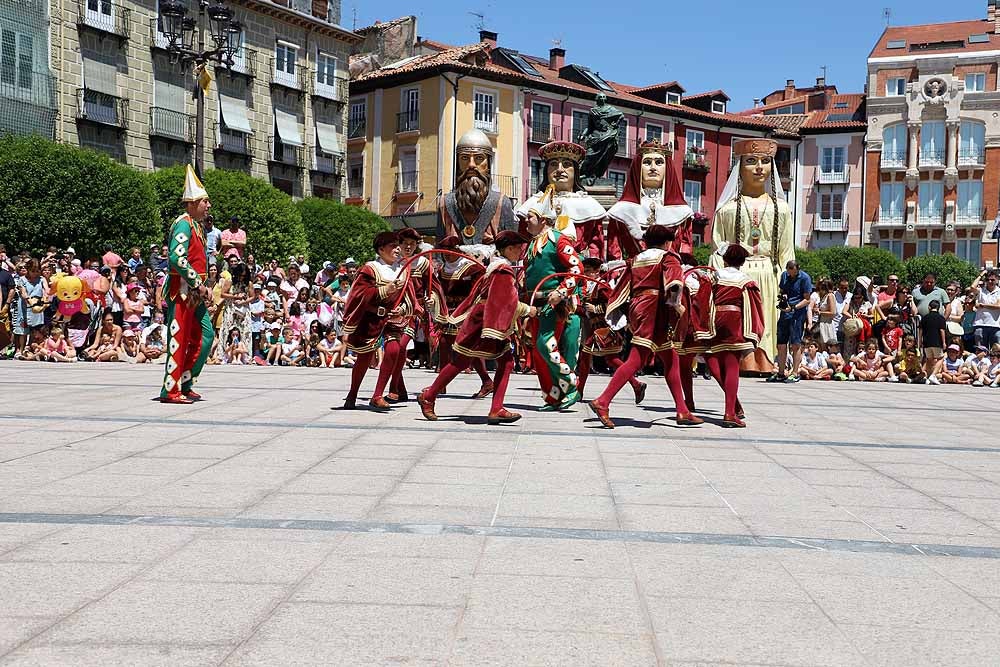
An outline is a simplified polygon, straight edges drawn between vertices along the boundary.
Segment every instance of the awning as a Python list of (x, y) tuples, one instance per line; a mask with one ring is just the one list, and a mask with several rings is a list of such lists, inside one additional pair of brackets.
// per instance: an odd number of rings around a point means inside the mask
[(113, 96), (118, 96), (116, 83), (117, 69), (114, 64), (104, 62), (88, 57), (83, 57), (84, 73), (84, 85), (87, 89)]
[(297, 118), (291, 114), (275, 109), (275, 118), (278, 136), (284, 145), (299, 147), (303, 147), (303, 142)]
[(248, 134), (252, 134), (252, 130), (249, 120), (248, 110), (245, 100), (243, 99), (220, 94), (219, 98), (222, 115), (223, 120), (227, 129)]
[(321, 151), (331, 154), (343, 154), (344, 152), (341, 140), (341, 136), (334, 125), (318, 122), (316, 123), (317, 140)]

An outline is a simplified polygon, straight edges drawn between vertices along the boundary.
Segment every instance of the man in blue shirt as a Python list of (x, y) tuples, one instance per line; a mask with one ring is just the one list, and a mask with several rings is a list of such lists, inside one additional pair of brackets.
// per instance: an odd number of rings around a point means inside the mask
[(221, 239), (222, 233), (219, 229), (214, 227), (214, 219), (211, 215), (207, 215), (204, 221), (204, 227), (206, 239), (206, 251), (208, 258), (209, 266), (218, 264), (217, 256), (221, 247)]
[[(792, 383), (799, 382), (799, 367), (801, 360), (802, 340), (806, 324), (807, 310), (813, 290), (813, 284), (809, 275), (800, 269), (796, 261), (790, 260), (780, 278), (779, 285), (779, 301), (777, 305), (780, 311), (777, 333), (777, 348), (776, 373), (767, 381)], [(792, 351), (792, 368), (790, 374), (786, 374), (786, 369), (789, 344)]]

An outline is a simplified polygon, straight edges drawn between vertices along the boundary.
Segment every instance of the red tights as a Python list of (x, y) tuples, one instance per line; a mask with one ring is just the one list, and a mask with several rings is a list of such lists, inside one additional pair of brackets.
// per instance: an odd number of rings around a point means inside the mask
[(403, 371), (407, 358), (406, 351), (411, 339), (409, 334), (404, 333), (399, 341), (400, 351), (395, 368), (393, 369), (391, 381), (389, 385), (390, 393), (394, 393), (401, 398), (406, 399), (407, 392), (403, 376)]
[[(600, 406), (607, 409), (616, 395), (651, 359), (653, 352), (647, 348), (638, 346), (632, 346), (627, 361), (618, 367), (604, 392), (594, 401)], [(676, 410), (679, 415), (688, 413), (684, 400), (680, 379), (680, 364), (676, 350), (671, 349), (660, 352), (659, 356), (663, 364), (665, 380), (674, 401)]]
[[(401, 351), (400, 340), (390, 339), (385, 341), (382, 362), (379, 368), (379, 373), (372, 399), (381, 398), (386, 387), (396, 368)], [(354, 367), (352, 371), (352, 379), (351, 386), (348, 396), (348, 400), (356, 400), (360, 386), (374, 356), (375, 351), (357, 355)]]
[[(478, 358), (474, 359), (456, 354), (451, 362), (442, 368), (433, 384), (425, 390), (425, 396), (432, 400), (445, 390), (450, 382), (459, 374), (467, 369), (477, 361), (481, 363), (485, 372), (485, 361)], [(491, 413), (495, 413), (502, 409), (505, 396), (514, 362), (511, 352), (507, 352), (496, 360), (497, 368), (494, 379), (494, 390), (491, 407)], [(488, 374), (483, 382), (490, 380)]]
[(735, 416), (739, 409), (738, 395), (740, 364), (738, 355), (731, 351), (726, 351), (707, 355), (706, 360), (710, 371), (722, 388), (725, 395), (725, 417)]
[[(579, 356), (577, 368), (577, 388), (581, 396), (583, 396), (587, 379), (592, 368), (592, 355), (582, 351)], [(621, 367), (625, 362), (617, 355), (604, 357), (606, 364), (614, 371)], [(634, 375), (627, 380), (633, 390), (638, 391), (640, 383)]]

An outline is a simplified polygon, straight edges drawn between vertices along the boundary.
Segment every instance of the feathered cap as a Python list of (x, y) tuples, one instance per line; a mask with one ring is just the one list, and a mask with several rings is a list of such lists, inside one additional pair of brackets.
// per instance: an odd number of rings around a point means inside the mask
[(208, 199), (208, 195), (203, 185), (190, 164), (186, 168), (184, 191), (182, 197), (182, 201), (187, 202), (195, 202), (204, 199)]

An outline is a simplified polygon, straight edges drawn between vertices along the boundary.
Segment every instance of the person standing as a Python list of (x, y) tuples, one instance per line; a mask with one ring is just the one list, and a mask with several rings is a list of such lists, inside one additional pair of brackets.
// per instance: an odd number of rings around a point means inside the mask
[[(777, 333), (778, 352), (776, 373), (770, 377), (767, 381), (795, 383), (799, 381), (799, 366), (801, 362), (802, 339), (805, 331), (807, 310), (813, 290), (812, 278), (806, 272), (801, 270), (795, 260), (789, 260), (780, 278), (778, 308), (780, 312)], [(786, 373), (788, 350), (790, 345), (793, 354), (791, 374)]]
[(220, 251), (223, 256), (228, 258), (231, 250), (235, 250), (238, 257), (242, 260), (245, 256), (245, 250), (247, 243), (247, 232), (240, 227), (238, 216), (234, 215), (230, 219), (230, 223), (228, 228), (220, 233)]
[(980, 275), (973, 283), (972, 287), (978, 290), (975, 308), (975, 317), (973, 323), (976, 346), (989, 347), (996, 343), (1000, 343), (1000, 286), (998, 286), (998, 275), (996, 270), (991, 270)]
[(205, 284), (208, 274), (208, 262), (206, 238), (201, 222), (206, 219), (211, 205), (208, 195), (193, 169), (188, 164), (182, 201), (186, 204), (186, 212), (176, 219), (169, 232), (169, 274), (164, 289), (167, 308), (166, 321), (168, 336), (166, 348), (168, 354), (160, 400), (165, 403), (189, 404), (202, 397), (191, 388), (197, 381), (211, 350), (215, 334), (207, 306), (212, 301), (212, 291)]
[(209, 265), (216, 265), (221, 245), (221, 231), (214, 226), (214, 217), (211, 215), (207, 215), (204, 221), (204, 227), (206, 242), (206, 249)]
[(946, 339), (946, 320), (939, 312), (941, 305), (940, 301), (934, 300), (928, 304), (928, 313), (920, 318), (919, 325), (920, 336), (919, 347), (923, 350), (924, 358), (924, 371), (930, 384), (940, 384), (934, 370), (938, 363), (944, 356), (944, 350)]
[(927, 315), (930, 309), (929, 306), (932, 301), (936, 301), (940, 304), (949, 304), (951, 300), (945, 290), (936, 285), (937, 276), (933, 273), (927, 273), (924, 277), (920, 285), (914, 288), (912, 292), (913, 302), (917, 308), (918, 314), (922, 317)]

